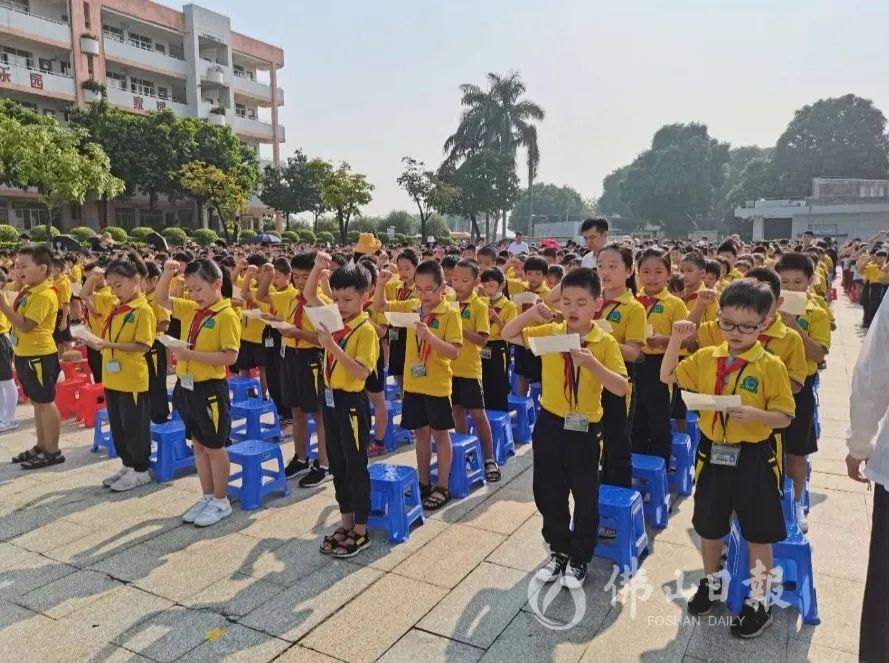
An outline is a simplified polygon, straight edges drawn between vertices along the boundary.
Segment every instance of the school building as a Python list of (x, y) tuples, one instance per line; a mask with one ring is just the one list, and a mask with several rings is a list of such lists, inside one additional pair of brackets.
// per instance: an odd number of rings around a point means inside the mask
[(826, 236), (842, 239), (867, 238), (879, 232), (889, 230), (889, 180), (871, 180), (848, 178), (814, 178), (810, 198), (792, 200), (780, 199), (749, 201), (735, 210), (735, 216), (741, 219), (752, 221), (752, 237), (753, 241), (799, 237), (804, 231), (812, 231), (818, 236)]
[[(83, 107), (96, 98), (95, 84), (105, 85), (108, 103), (133, 113), (168, 109), (180, 117), (198, 117), (217, 125), (226, 125), (257, 155), (261, 171), (267, 164), (278, 164), (285, 131), (279, 119), (285, 96), (276, 79), (284, 62), (283, 49), (231, 30), (230, 18), (191, 3), (180, 11), (146, 0), (0, 0), (0, 97), (11, 98), (34, 111), (55, 117), (63, 125), (72, 107)], [(168, 226), (199, 227), (207, 222), (197, 218), (196, 206), (187, 200), (171, 206), (164, 201), (151, 219), (146, 196), (112, 201), (108, 224), (129, 228), (137, 226)], [(0, 187), (0, 222), (25, 231), (46, 222), (47, 211), (34, 192)], [(95, 203), (63, 209), (63, 228), (81, 225), (96, 227), (98, 216)], [(254, 196), (240, 222), (243, 228), (253, 227), (268, 209)]]

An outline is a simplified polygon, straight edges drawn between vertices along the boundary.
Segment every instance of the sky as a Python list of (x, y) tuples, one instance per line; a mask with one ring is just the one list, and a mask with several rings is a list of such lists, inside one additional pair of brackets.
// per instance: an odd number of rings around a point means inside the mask
[(410, 155), (435, 168), (441, 162), (443, 141), (455, 130), (461, 113), (459, 85), (466, 82), (484, 85), (486, 72), (519, 71), (526, 85), (528, 98), (545, 108), (546, 117), (538, 127), (541, 158), (538, 181), (575, 187), (586, 199), (599, 196), (603, 177), (647, 148), (654, 132), (666, 123), (698, 121), (708, 125), (712, 136), (735, 145), (772, 146), (798, 108), (814, 101), (851, 92), (871, 99), (889, 114), (889, 43), (884, 30), (889, 21), (889, 2), (880, 1), (760, 0), (671, 0), (667, 2), (572, 0), (411, 0), (198, 0), (197, 4), (231, 17), (232, 29), (284, 48), (285, 62), (278, 79), (286, 94), (283, 116), (287, 139), (281, 158), (301, 147), (309, 156), (348, 162), (374, 185), (373, 200), (363, 213), (382, 215), (393, 209), (412, 209), (412, 203), (396, 183), (403, 156)]

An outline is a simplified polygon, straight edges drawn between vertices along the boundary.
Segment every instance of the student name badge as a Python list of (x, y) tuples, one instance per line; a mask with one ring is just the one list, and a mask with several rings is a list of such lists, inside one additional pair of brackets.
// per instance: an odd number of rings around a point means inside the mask
[(104, 370), (110, 373), (121, 373), (121, 363), (117, 360), (112, 360), (107, 362)]
[(182, 388), (190, 391), (194, 391), (194, 378), (189, 375), (185, 375), (180, 378), (180, 384)]
[(327, 407), (331, 408), (335, 408), (334, 394), (332, 389), (326, 388), (324, 391), (325, 403)]
[(711, 446), (710, 459), (711, 464), (732, 467), (737, 465), (741, 449), (740, 445), (714, 444)]
[(481, 349), (480, 355), (482, 359), (491, 359), (492, 357), (492, 350), (490, 347), (486, 346), (482, 348)]
[(265, 348), (273, 348), (274, 346), (274, 339), (271, 337), (268, 337), (264, 338), (263, 343)]
[(587, 432), (589, 425), (589, 416), (579, 413), (568, 413), (565, 417), (564, 430), (579, 432)]
[(421, 363), (417, 363), (411, 366), (411, 376), (417, 378), (427, 377), (427, 370), (425, 365)]
[(389, 339), (392, 341), (398, 341), (399, 339), (399, 328), (393, 327), (389, 329)]

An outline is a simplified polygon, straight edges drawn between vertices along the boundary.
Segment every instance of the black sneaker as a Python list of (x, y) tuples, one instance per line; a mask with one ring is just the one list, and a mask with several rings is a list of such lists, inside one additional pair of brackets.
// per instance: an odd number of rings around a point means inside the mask
[(574, 589), (578, 589), (582, 587), (586, 579), (588, 567), (586, 563), (571, 561), (566, 567), (561, 579), (562, 586), (570, 590)]
[(307, 471), (310, 466), (308, 459), (300, 459), (295, 455), (285, 468), (285, 476), (289, 479)]
[(765, 629), (771, 624), (771, 607), (767, 608), (761, 601), (754, 599), (748, 599), (745, 603), (739, 616), (732, 618), (730, 630), (733, 636), (748, 639), (752, 639), (760, 636)]
[(537, 571), (535, 575), (536, 580), (546, 583), (554, 582), (562, 576), (568, 563), (568, 556), (553, 552), (547, 563), (540, 567)]
[(307, 474), (299, 482), (299, 487), (314, 487), (326, 481), (330, 476), (329, 471), (321, 466), (316, 460)]
[(688, 601), (687, 608), (690, 613), (698, 616), (707, 615), (718, 601), (718, 599), (711, 598), (719, 595), (721, 590), (719, 585), (711, 588), (709, 580), (706, 576), (700, 580), (699, 586), (694, 596)]

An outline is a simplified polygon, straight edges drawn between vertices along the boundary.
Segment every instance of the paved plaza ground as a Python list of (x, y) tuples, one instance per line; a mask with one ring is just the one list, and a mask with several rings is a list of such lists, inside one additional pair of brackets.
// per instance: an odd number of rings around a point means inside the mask
[[(372, 548), (348, 562), (318, 554), (319, 537), (337, 523), (338, 513), (331, 483), (309, 490), (294, 487), (291, 497), (268, 499), (260, 511), (244, 512), (236, 504), (233, 516), (205, 531), (182, 523), (180, 516), (200, 494), (195, 475), (117, 495), (99, 485), (119, 464), (89, 452), (92, 432), (65, 423), (62, 441), (66, 464), (28, 474), (7, 461), (36, 441), (29, 407), (19, 408), (21, 430), (0, 438), (0, 661), (271, 661), (534, 661), (770, 661), (856, 661), (872, 504), (868, 490), (846, 478), (843, 434), (848, 422), (849, 382), (861, 342), (860, 311), (842, 297), (835, 305), (838, 326), (821, 384), (822, 434), (811, 480), (812, 508), (809, 517), (821, 626), (803, 626), (795, 610), (778, 611), (773, 625), (756, 641), (738, 641), (729, 635), (726, 609), (719, 607), (711, 623), (690, 621), (681, 602), (667, 602), (664, 589), (674, 590), (677, 570), (683, 570), (686, 592), (701, 579), (701, 564), (691, 523), (692, 499), (683, 499), (672, 513), (667, 529), (653, 534), (653, 553), (643, 562), (645, 580), (612, 601), (612, 591), (603, 591), (613, 572), (609, 562), (596, 558), (585, 588), (583, 616), (574, 628), (557, 630), (575, 615), (575, 602), (565, 589), (545, 608), (546, 628), (527, 599), (530, 575), (546, 556), (532, 494), (532, 453), (528, 444), (504, 467), (504, 479), (455, 502), (414, 530), (406, 544), (391, 546), (375, 531)], [(381, 462), (414, 464), (413, 448), (403, 447)]]

